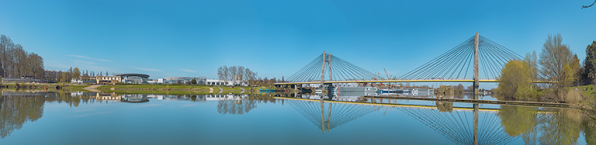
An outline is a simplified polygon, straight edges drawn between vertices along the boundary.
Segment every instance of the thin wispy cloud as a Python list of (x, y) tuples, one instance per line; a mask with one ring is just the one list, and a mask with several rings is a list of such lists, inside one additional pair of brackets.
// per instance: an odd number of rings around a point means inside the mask
[(101, 61), (107, 62), (111, 62), (113, 61), (102, 59), (92, 58), (87, 56), (77, 55), (68, 55), (68, 56), (80, 58), (92, 60)]
[(56, 69), (68, 69), (70, 66), (58, 61), (49, 61), (44, 65), (55, 68)]
[(183, 72), (195, 73), (196, 71), (188, 69), (184, 69), (182, 68), (179, 70), (185, 71)]
[(93, 62), (79, 60), (76, 60), (73, 62), (81, 64), (90, 64), (91, 65), (96, 63)]
[(79, 66), (82, 66), (78, 68), (81, 68), (79, 69), (83, 68), (91, 70), (102, 71), (112, 71), (115, 69), (105, 67), (92, 65), (83, 64)]
[(157, 72), (161, 72), (164, 70), (157, 69), (145, 68), (135, 67), (131, 67), (129, 68), (135, 69), (147, 71)]

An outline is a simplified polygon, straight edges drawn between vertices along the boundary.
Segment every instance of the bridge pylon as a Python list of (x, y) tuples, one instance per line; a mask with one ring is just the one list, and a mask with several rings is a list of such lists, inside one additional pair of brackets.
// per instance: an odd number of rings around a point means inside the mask
[(332, 69), (331, 62), (331, 54), (324, 51), (323, 50), (323, 55), (322, 60), (323, 58), (322, 64), (320, 84), (320, 86), (322, 89), (323, 91), (325, 88), (325, 79), (324, 81), (325, 75), (325, 68), (327, 62), (328, 67), (329, 77), (329, 81), (333, 81), (332, 76), (331, 67)]
[[(472, 96), (476, 96), (477, 93), (478, 95), (479, 81), (479, 53), (478, 49), (479, 41), (479, 36), (478, 31), (475, 35), (474, 40), (474, 76), (473, 74), (474, 80), (473, 87), (474, 91), (474, 95)], [(473, 97), (473, 99), (478, 99), (475, 97)]]

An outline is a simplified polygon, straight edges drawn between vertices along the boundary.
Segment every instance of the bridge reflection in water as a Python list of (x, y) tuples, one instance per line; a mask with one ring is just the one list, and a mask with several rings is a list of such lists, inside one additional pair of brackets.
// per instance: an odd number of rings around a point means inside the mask
[[(295, 109), (295, 110), (303, 115), (307, 119), (324, 132), (326, 128), (328, 132), (332, 129), (342, 125), (377, 110), (377, 106), (365, 105), (358, 105), (348, 104), (315, 102), (311, 101), (293, 100), (285, 100), (285, 102)], [(324, 105), (327, 104), (327, 107)]]
[(322, 96), (314, 95), (302, 95), (301, 98), (277, 97), (275, 98), (282, 99), (294, 109), (320, 129), (325, 132), (376, 111), (383, 111), (385, 116), (386, 110), (395, 108), (401, 111), (425, 125), (429, 127), (456, 144), (506, 144), (518, 138), (520, 136), (511, 136), (507, 134), (501, 124), (497, 111), (484, 111), (480, 114), (481, 109), (478, 104), (473, 104), (473, 107), (468, 109), (457, 108), (453, 109), (453, 102), (436, 102), (436, 108), (429, 107), (401, 106), (397, 104), (393, 106), (387, 105), (374, 105), (356, 102), (352, 103), (328, 101), (323, 100), (337, 100), (340, 98), (330, 98), (326, 95)]

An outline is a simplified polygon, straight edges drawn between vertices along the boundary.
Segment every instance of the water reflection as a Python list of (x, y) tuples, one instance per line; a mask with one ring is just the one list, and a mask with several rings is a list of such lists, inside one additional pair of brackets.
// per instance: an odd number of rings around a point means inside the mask
[(240, 115), (246, 113), (247, 113), (253, 109), (256, 108), (256, 101), (254, 100), (248, 100), (248, 95), (224, 95), (224, 97), (218, 98), (217, 111), (221, 114), (231, 114), (236, 115), (236, 114)]
[(127, 94), (125, 95), (121, 95), (121, 100), (122, 102), (135, 103), (140, 103), (149, 102), (149, 100), (147, 96), (148, 95), (134, 94)]
[[(478, 104), (473, 104), (471, 108), (453, 107), (453, 102), (440, 102), (436, 102), (435, 107), (396, 104), (391, 108), (396, 108), (439, 133), (456, 144), (507, 144), (521, 137), (526, 144), (576, 144), (582, 131), (588, 144), (596, 144), (595, 123), (593, 118), (575, 109), (565, 108), (545, 108), (521, 106), (509, 106), (503, 105), (498, 109), (481, 109)], [(324, 94), (306, 94), (288, 97), (287, 103), (315, 126), (325, 132), (378, 110), (388, 109), (388, 106), (382, 106), (371, 104), (379, 102), (385, 104), (383, 99), (377, 99), (352, 96), (328, 96)], [(346, 102), (367, 102), (370, 104), (351, 104)], [(326, 100), (331, 102), (325, 102), (317, 100)], [(347, 101), (337, 103), (332, 101)]]
[(43, 113), (43, 106), (45, 101), (46, 101), (44, 97), (30, 97), (8, 96), (0, 96), (0, 137), (3, 138), (7, 137), (9, 134), (15, 130), (18, 130), (22, 128), (23, 124), (30, 121), (31, 122), (35, 121), (42, 117)]
[(375, 111), (379, 110), (380, 106), (364, 105), (351, 104), (339, 103), (324, 103), (319, 101), (297, 100), (283, 100), (295, 110), (301, 114), (307, 119), (324, 132), (325, 132), (325, 128), (328, 131), (356, 119)]
[[(63, 104), (75, 108), (85, 104), (100, 103), (114, 103), (122, 105), (134, 105), (128, 102), (154, 103), (161, 101), (169, 102), (182, 101), (201, 103), (213, 103), (210, 111), (218, 115), (244, 115), (237, 119), (253, 117), (256, 115), (245, 115), (254, 110), (262, 103), (281, 103), (280, 105), (270, 104), (276, 107), (285, 107), (289, 106), (299, 114), (299, 118), (304, 118), (303, 122), (311, 122), (315, 127), (309, 125), (312, 129), (316, 128), (322, 132), (329, 132), (341, 127), (345, 129), (358, 124), (354, 120), (371, 117), (376, 117), (380, 123), (389, 123), (378, 117), (394, 115), (396, 111), (405, 113), (399, 119), (407, 118), (421, 123), (456, 144), (506, 144), (521, 138), (525, 144), (577, 144), (583, 135), (587, 144), (596, 144), (596, 124), (593, 118), (577, 110), (565, 108), (546, 108), (503, 105), (494, 109), (485, 109), (476, 104), (469, 104), (467, 108), (456, 105), (452, 102), (436, 102), (432, 105), (401, 104), (404, 102), (393, 102), (389, 100), (366, 98), (347, 93), (342, 95), (332, 96), (317, 94), (269, 94), (265, 95), (255, 94), (219, 94), (197, 95), (155, 95), (69, 92), (17, 92), (3, 91), (0, 101), (0, 137), (4, 139), (27, 123), (37, 121), (43, 116), (45, 103), (50, 102)], [(268, 96), (290, 96), (283, 99), (278, 99)], [(389, 124), (392, 125), (411, 125), (412, 121), (404, 124)], [(396, 130), (386, 130), (380, 129), (379, 132), (391, 132)], [(326, 136), (334, 134), (325, 133)], [(389, 120), (390, 123), (396, 120)], [(290, 115), (293, 113), (284, 113)]]
[(428, 108), (398, 107), (397, 108), (429, 127), (438, 132), (456, 144), (506, 144), (516, 139), (516, 137), (507, 135), (503, 130), (504, 130), (499, 123), (500, 121), (495, 112), (487, 112), (479, 113), (479, 109), (477, 104), (474, 104), (473, 110), (460, 110), (458, 109), (452, 112), (438, 111), (434, 109)]
[[(542, 115), (538, 118), (536, 127), (541, 134), (541, 137), (537, 138), (540, 144), (572, 144), (576, 142), (579, 136), (581, 129), (580, 127), (583, 116), (579, 111), (571, 109), (557, 109), (555, 112)], [(535, 142), (536, 138), (529, 138), (530, 142)]]

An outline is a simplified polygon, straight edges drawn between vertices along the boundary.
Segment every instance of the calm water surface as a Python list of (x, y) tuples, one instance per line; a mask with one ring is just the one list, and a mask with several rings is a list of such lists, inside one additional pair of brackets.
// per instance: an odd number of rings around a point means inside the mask
[[(405, 100), (370, 99), (351, 96), (322, 97), (327, 100), (336, 100), (321, 103), (319, 95), (287, 95), (253, 94), (234, 95), (230, 94), (195, 95), (144, 95), (122, 94), (70, 93), (37, 93), (3, 92), (0, 102), (0, 144), (165, 144), (356, 144), (472, 144), (476, 136), (479, 144), (596, 144), (596, 128), (594, 120), (577, 110), (560, 108), (546, 108), (479, 104), (477, 114), (474, 113), (474, 104)], [(392, 105), (370, 105), (370, 101), (379, 104), (394, 104)], [(343, 103), (334, 101), (349, 101), (361, 103)]]

